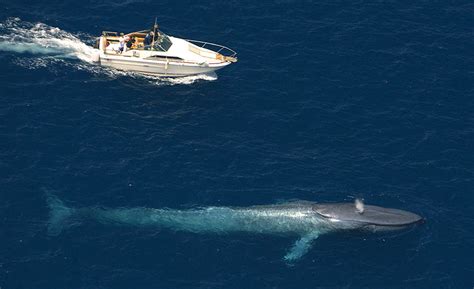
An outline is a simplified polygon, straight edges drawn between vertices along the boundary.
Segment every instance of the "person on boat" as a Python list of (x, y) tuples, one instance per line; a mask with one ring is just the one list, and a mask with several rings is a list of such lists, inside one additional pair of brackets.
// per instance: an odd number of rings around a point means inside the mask
[(136, 41), (135, 37), (131, 37), (126, 43), (126, 45), (127, 49), (131, 49), (133, 45)]
[(122, 32), (121, 35), (119, 38), (119, 44), (117, 53), (122, 53), (124, 50), (125, 44), (125, 40)]
[(130, 36), (126, 35), (125, 36), (121, 36), (119, 39), (119, 53), (121, 53), (126, 52), (128, 47), (128, 43), (130, 40)]
[(153, 31), (149, 31), (146, 35), (144, 39), (144, 47), (146, 50), (150, 49), (150, 47), (152, 43), (154, 37), (154, 33)]

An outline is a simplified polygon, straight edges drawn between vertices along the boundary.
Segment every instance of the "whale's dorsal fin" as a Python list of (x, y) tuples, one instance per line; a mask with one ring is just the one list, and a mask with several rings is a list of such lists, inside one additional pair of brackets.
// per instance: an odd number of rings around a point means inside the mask
[(315, 232), (312, 232), (302, 236), (301, 238), (297, 240), (284, 257), (284, 260), (289, 263), (296, 261), (302, 257), (302, 256), (308, 252), (312, 245), (313, 241), (319, 237), (319, 233)]

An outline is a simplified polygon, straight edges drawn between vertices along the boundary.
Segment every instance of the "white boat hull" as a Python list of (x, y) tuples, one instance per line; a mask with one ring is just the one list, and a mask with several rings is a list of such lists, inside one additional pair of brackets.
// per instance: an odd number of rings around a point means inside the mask
[(143, 74), (161, 76), (171, 76), (176, 77), (210, 73), (220, 69), (230, 64), (229, 62), (226, 62), (210, 64), (205, 63), (201, 64), (181, 62), (170, 61), (144, 60), (139, 58), (131, 57), (116, 56), (101, 54), (100, 57), (100, 63), (101, 65), (125, 71), (129, 71)]
[[(98, 43), (98, 53), (94, 60), (99, 62), (102, 65), (125, 71), (151, 75), (177, 77), (210, 73), (220, 69), (232, 63), (237, 61), (235, 51), (220, 45), (192, 40), (186, 40), (179, 38), (168, 36), (159, 31), (155, 31), (159, 36), (152, 45), (145, 44), (145, 38), (150, 35), (140, 31), (128, 34), (124, 36), (118, 37), (118, 33), (114, 32), (103, 32), (103, 36), (100, 37)], [(231, 56), (224, 56), (222, 51), (230, 51)], [(217, 51), (207, 49), (206, 45), (215, 48)], [(126, 42), (131, 40), (133, 36), (133, 42)]]

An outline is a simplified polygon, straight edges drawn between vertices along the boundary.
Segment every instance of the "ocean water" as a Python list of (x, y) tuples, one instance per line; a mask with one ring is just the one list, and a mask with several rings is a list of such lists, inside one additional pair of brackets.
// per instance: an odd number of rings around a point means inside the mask
[[(48, 1), (0, 0), (0, 285), (2, 289), (37, 288), (386, 288), (472, 288), (474, 284), (474, 84), (474, 5), (469, 1), (207, 1), (152, 1), (148, 0)], [(362, 198), (367, 203), (413, 211), (426, 218), (425, 224), (407, 233), (391, 235), (339, 234), (322, 236), (301, 260), (290, 267), (281, 259), (295, 238), (246, 234), (211, 235), (85, 223), (69, 228), (57, 236), (47, 235), (48, 209), (45, 198), (51, 193), (73, 206), (184, 208), (207, 206), (244, 206), (278, 203), (295, 199), (322, 202), (342, 202)], [(102, 30), (130, 32), (150, 27), (156, 15), (164, 33), (226, 45), (238, 52), (239, 62), (213, 74), (176, 79), (146, 77), (102, 68), (90, 62), (91, 46)]]

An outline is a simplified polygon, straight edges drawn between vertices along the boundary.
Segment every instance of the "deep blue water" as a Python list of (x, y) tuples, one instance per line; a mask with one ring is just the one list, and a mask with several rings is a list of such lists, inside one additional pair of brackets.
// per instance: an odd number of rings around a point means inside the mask
[[(259, 1), (154, 1), (148, 0), (48, 1), (0, 0), (0, 285), (1, 289), (30, 288), (438, 288), (472, 288), (474, 269), (474, 98), (474, 5), (468, 1)], [(136, 207), (250, 206), (298, 199), (322, 202), (353, 201), (357, 196), (367, 203), (413, 211), (427, 218), (426, 224), (402, 235), (326, 235), (317, 240), (308, 255), (290, 267), (281, 258), (295, 238), (242, 234), (220, 236), (103, 225), (88, 223), (76, 226), (53, 238), (46, 231), (49, 211), (44, 197), (51, 192), (73, 206)], [(102, 30), (134, 31), (149, 27), (155, 15), (166, 33), (223, 44), (238, 51), (239, 62), (210, 76), (178, 80), (156, 79), (114, 72), (83, 61), (86, 44), (91, 45)]]

